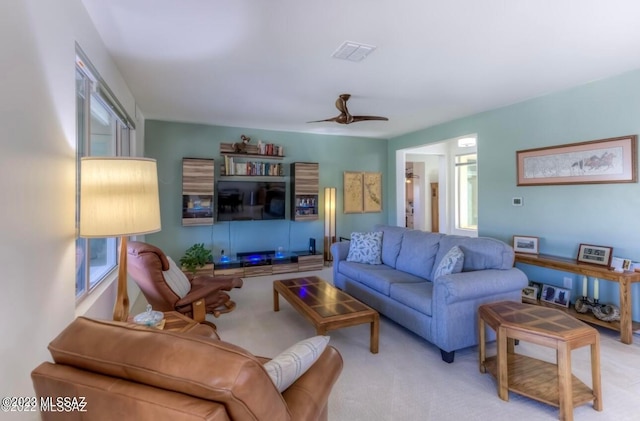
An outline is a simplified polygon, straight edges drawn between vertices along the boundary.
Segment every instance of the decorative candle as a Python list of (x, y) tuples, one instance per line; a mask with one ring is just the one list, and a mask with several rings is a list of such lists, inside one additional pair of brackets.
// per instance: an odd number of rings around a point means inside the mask
[(598, 300), (599, 298), (599, 282), (598, 278), (595, 278), (594, 281), (594, 300)]
[(583, 284), (582, 295), (583, 297), (587, 297), (588, 291), (588, 280), (586, 276), (583, 276)]

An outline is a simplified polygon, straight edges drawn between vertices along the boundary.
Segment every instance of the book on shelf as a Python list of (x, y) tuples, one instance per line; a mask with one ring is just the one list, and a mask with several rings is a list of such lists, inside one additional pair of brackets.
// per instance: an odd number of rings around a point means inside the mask
[(224, 166), (221, 170), (221, 175), (240, 175), (245, 176), (249, 175), (254, 176), (283, 176), (283, 166), (279, 163), (275, 163), (254, 161), (242, 162), (236, 162), (233, 157), (225, 156), (224, 161)]

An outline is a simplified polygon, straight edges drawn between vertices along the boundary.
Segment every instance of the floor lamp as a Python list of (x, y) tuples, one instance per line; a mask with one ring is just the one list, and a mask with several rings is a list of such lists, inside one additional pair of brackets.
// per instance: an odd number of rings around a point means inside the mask
[(330, 187), (326, 187), (324, 191), (325, 211), (324, 238), (324, 260), (328, 262), (333, 260), (330, 250), (330, 246), (335, 242), (336, 236), (336, 188)]
[(120, 252), (116, 301), (114, 306), (113, 319), (119, 321), (127, 321), (129, 313), (129, 300), (127, 292), (127, 236), (158, 232), (161, 228), (156, 161), (152, 159), (127, 157), (85, 157), (81, 159), (80, 184), (80, 237), (89, 238), (120, 237)]

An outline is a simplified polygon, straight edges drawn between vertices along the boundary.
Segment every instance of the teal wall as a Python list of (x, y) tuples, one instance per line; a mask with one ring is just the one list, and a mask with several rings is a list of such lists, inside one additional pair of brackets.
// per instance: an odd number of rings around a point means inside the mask
[(320, 220), (311, 222), (275, 221), (249, 221), (217, 222), (212, 226), (183, 227), (181, 223), (182, 169), (182, 157), (215, 159), (215, 174), (218, 181), (222, 161), (219, 152), (221, 143), (232, 143), (240, 140), (241, 133), (249, 137), (254, 145), (259, 140), (284, 146), (285, 158), (281, 161), (286, 165), (285, 180), (289, 189), (289, 162), (318, 162), (320, 167), (320, 188), (322, 193), (325, 187), (337, 187), (337, 236), (349, 236), (352, 231), (363, 231), (387, 220), (387, 210), (383, 209), (383, 213), (343, 214), (343, 171), (381, 171), (386, 180), (386, 162), (387, 140), (337, 136), (329, 136), (194, 124), (147, 120), (145, 124), (145, 155), (157, 160), (159, 177), (162, 230), (158, 233), (147, 235), (147, 241), (159, 247), (177, 261), (188, 247), (195, 243), (203, 243), (217, 254), (223, 249), (227, 255), (245, 251), (272, 250), (282, 245), (287, 250), (306, 250), (310, 236), (316, 239), (318, 251), (322, 251), (324, 227), (324, 199), (320, 197)]
[[(640, 261), (640, 217), (640, 188), (639, 183), (516, 187), (516, 151), (527, 149), (636, 134), (640, 133), (640, 70), (622, 75), (443, 124), (389, 140), (387, 161), (389, 174), (395, 174), (395, 154), (399, 149), (441, 141), (470, 133), (478, 133), (479, 208), (479, 235), (494, 237), (510, 243), (512, 235), (528, 235), (540, 237), (540, 249), (543, 253), (575, 258), (580, 243), (613, 246), (614, 255)], [(573, 278), (573, 295), (582, 289), (576, 275), (518, 265), (534, 280), (562, 286), (564, 276)], [(618, 303), (618, 286), (609, 282), (601, 282), (601, 301)], [(640, 284), (633, 285), (634, 320), (640, 320)], [(522, 197), (524, 206), (514, 208), (511, 204), (511, 197)], [(395, 221), (396, 210), (390, 207), (388, 222)], [(389, 206), (396, 202), (393, 193), (385, 198)]]
[[(158, 159), (162, 218), (162, 232), (147, 236), (149, 241), (159, 246), (176, 260), (192, 243), (203, 242), (217, 253), (223, 248), (227, 253), (284, 247), (293, 250), (305, 250), (309, 236), (315, 238), (321, 248), (323, 233), (323, 209), (318, 222), (263, 221), (224, 222), (202, 227), (182, 227), (181, 222), (181, 161), (183, 157), (216, 158), (216, 177), (220, 166), (219, 144), (237, 141), (242, 133), (252, 138), (284, 145), (286, 158), (283, 162), (306, 161), (320, 163), (320, 187), (334, 186), (338, 188), (337, 235), (347, 236), (353, 231), (369, 230), (374, 223), (385, 222), (393, 224), (396, 219), (395, 158), (397, 150), (440, 141), (472, 133), (478, 134), (479, 190), (479, 235), (497, 238), (509, 243), (513, 234), (539, 236), (541, 253), (575, 258), (579, 243), (613, 246), (614, 255), (640, 261), (640, 245), (636, 235), (640, 232), (640, 188), (638, 183), (554, 186), (516, 186), (515, 151), (526, 149), (635, 134), (640, 132), (640, 70), (439, 125), (389, 140), (317, 135), (147, 120), (145, 139), (146, 155)], [(342, 177), (343, 171), (381, 171), (383, 175), (384, 211), (378, 214), (342, 214)], [(576, 275), (520, 265), (532, 280), (561, 286), (565, 276), (573, 279), (573, 295), (578, 294), (582, 285)], [(618, 304), (618, 285), (601, 281), (601, 301)], [(640, 303), (640, 285), (633, 285), (633, 303)], [(511, 197), (523, 197), (524, 207), (511, 206)], [(640, 320), (640, 306), (636, 305), (632, 319)]]

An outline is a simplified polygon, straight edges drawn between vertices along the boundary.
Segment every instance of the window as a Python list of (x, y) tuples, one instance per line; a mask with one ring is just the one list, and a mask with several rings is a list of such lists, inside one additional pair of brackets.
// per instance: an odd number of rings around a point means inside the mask
[[(84, 57), (80, 57), (80, 52), (76, 62), (77, 153), (76, 172), (76, 228), (79, 233), (79, 216), (80, 166), (80, 158), (84, 156), (130, 156), (130, 130), (133, 126), (125, 113), (119, 112), (122, 108), (110, 93), (108, 87), (100, 80), (95, 71)], [(117, 267), (117, 238), (96, 238), (88, 239), (77, 237), (76, 242), (76, 301), (84, 298), (112, 271)]]
[(477, 153), (458, 155), (455, 158), (455, 207), (456, 213), (455, 218), (456, 228), (464, 230), (477, 230), (478, 219), (477, 210), (477, 201), (478, 197), (477, 190)]

